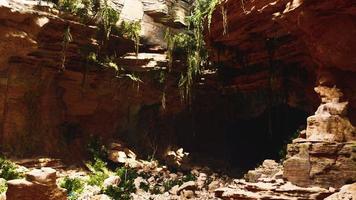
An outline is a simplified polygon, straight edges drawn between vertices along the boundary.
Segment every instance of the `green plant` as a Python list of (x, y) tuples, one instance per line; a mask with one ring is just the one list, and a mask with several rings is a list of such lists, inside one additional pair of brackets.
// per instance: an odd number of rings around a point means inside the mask
[(86, 163), (87, 168), (92, 172), (89, 175), (88, 185), (95, 185), (101, 187), (99, 188), (103, 188), (103, 184), (104, 180), (108, 178), (110, 173), (106, 163), (98, 158), (95, 158), (95, 162), (93, 164), (92, 162)]
[(141, 23), (140, 21), (136, 21), (130, 22), (122, 21), (120, 25), (117, 30), (119, 32), (117, 33), (121, 35), (124, 37), (133, 41), (135, 45), (135, 52), (137, 56), (139, 51), (140, 35), (141, 27)]
[(78, 178), (73, 178), (65, 177), (60, 183), (60, 187), (65, 188), (67, 191), (68, 199), (70, 200), (74, 200), (78, 199), (79, 195), (83, 192), (84, 188), (84, 182)]
[(120, 175), (121, 180), (126, 181), (132, 181), (139, 176), (138, 175), (138, 174), (136, 170), (129, 168), (125, 167), (121, 167), (116, 170), (116, 173), (119, 177)]
[(115, 26), (119, 19), (119, 14), (112, 8), (107, 4), (107, 0), (104, 0), (104, 2), (100, 7), (98, 12), (97, 15), (100, 20), (100, 24), (99, 22), (100, 27), (103, 31), (104, 35), (104, 41), (108, 40), (111, 33), (113, 27)]
[(110, 185), (105, 189), (104, 193), (110, 197), (115, 200), (131, 200), (132, 198), (130, 191), (128, 191), (125, 187), (115, 186)]
[(76, 13), (79, 7), (79, 4), (82, 2), (78, 0), (59, 0), (57, 4), (59, 9), (60, 10), (66, 12), (72, 13)]
[(17, 179), (23, 177), (23, 174), (18, 171), (16, 165), (12, 162), (8, 160), (4, 157), (0, 156), (0, 178), (7, 180)]
[(116, 173), (121, 179), (121, 181), (118, 186), (110, 186), (105, 189), (104, 193), (116, 200), (123, 199), (123, 200), (127, 200), (132, 199), (131, 194), (132, 193), (136, 192), (136, 188), (134, 183), (134, 179), (138, 177), (138, 175), (136, 171), (132, 169), (124, 167), (123, 167), (116, 169)]
[(101, 171), (97, 171), (95, 172), (94, 172), (90, 174), (89, 173), (89, 178), (87, 182), (89, 184), (87, 185), (97, 186), (101, 188), (103, 188), (103, 184), (104, 180), (108, 178), (109, 176), (109, 175)]
[[(180, 89), (180, 92), (182, 99), (191, 104), (192, 95), (192, 91), (193, 85), (195, 81), (201, 73), (201, 69), (208, 64), (207, 58), (208, 56), (206, 49), (204, 48), (205, 44), (203, 34), (206, 21), (210, 30), (212, 14), (216, 7), (220, 2), (220, 0), (198, 0), (195, 1), (193, 10), (191, 15), (187, 18), (189, 26), (185, 33), (181, 33), (172, 37), (170, 30), (166, 35), (166, 39), (168, 48), (168, 57), (170, 61), (170, 66), (172, 65), (172, 61), (173, 53), (174, 49), (179, 50), (185, 52), (186, 58), (187, 67), (185, 72), (181, 74), (181, 76), (178, 85)], [(227, 30), (227, 25), (226, 12), (223, 10), (224, 31), (225, 33)]]

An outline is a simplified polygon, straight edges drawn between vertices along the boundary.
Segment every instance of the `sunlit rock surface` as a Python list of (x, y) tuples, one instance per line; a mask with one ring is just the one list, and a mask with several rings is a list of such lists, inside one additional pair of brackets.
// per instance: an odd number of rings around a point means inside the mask
[(307, 122), (306, 135), (306, 139), (300, 138), (294, 140), (292, 144), (288, 145), (288, 152), (287, 159), (284, 163), (284, 177), (294, 183), (302, 186), (317, 185), (325, 187), (333, 186), (334, 187), (341, 187), (342, 185), (356, 181), (356, 167), (355, 162), (356, 154), (354, 149), (356, 140), (356, 130), (349, 120), (346, 116), (347, 110), (347, 102), (340, 102), (342, 94), (337, 88), (317, 87), (316, 90), (322, 98), (322, 103), (313, 116), (308, 117)]
[(7, 182), (8, 188), (6, 195), (6, 200), (20, 200), (18, 199), (27, 200), (31, 200), (35, 199), (42, 200), (67, 200), (67, 194), (63, 189), (59, 189), (56, 183), (56, 170), (49, 168), (42, 168), (40, 169), (35, 169), (31, 171), (26, 174), (26, 179), (18, 179), (12, 180)]
[[(110, 1), (117, 4), (117, 9), (129, 9), (122, 14), (138, 13), (134, 9), (142, 9), (142, 26), (140, 50), (138, 57), (133, 55), (135, 50), (133, 41), (115, 36), (110, 38), (110, 53), (122, 57), (117, 61), (119, 65), (136, 74), (142, 79), (142, 83), (135, 83), (128, 78), (117, 79), (113, 68), (99, 69), (91, 65), (87, 66), (86, 61), (81, 52), (82, 48), (89, 45), (96, 49), (99, 43), (94, 39), (98, 29), (94, 26), (86, 25), (79, 23), (77, 18), (58, 12), (51, 4), (43, 1), (40, 6), (38, 1), (24, 1), (6, 0), (0, 2), (0, 52), (1, 56), (0, 61), (0, 133), (3, 150), (17, 156), (36, 155), (44, 155), (59, 156), (70, 153), (71, 157), (65, 158), (75, 160), (85, 152), (85, 145), (90, 135), (96, 135), (106, 139), (111, 138), (115, 135), (126, 135), (125, 140), (139, 144), (142, 149), (151, 148), (150, 138), (134, 136), (152, 126), (152, 131), (155, 126), (152, 121), (156, 123), (165, 134), (167, 138), (162, 137), (162, 141), (169, 141), (170, 137), (166, 128), (170, 129), (168, 120), (157, 120), (171, 113), (179, 113), (185, 106), (181, 104), (176, 83), (179, 74), (172, 74), (167, 76), (167, 88), (165, 94), (166, 110), (161, 109), (163, 90), (159, 82), (160, 70), (167, 67), (167, 59), (164, 53), (165, 46), (164, 35), (166, 28), (171, 27), (177, 30), (182, 27), (170, 22), (164, 22), (159, 19), (168, 18), (172, 13), (167, 13), (163, 16), (154, 12), (151, 6), (164, 7), (174, 5), (185, 8), (186, 2), (180, 1), (158, 1), (153, 5), (146, 2), (137, 1), (142, 7), (132, 6), (129, 1)], [(65, 72), (59, 73), (62, 61), (62, 46), (64, 30), (69, 26), (73, 41), (69, 44), (66, 53)], [(146, 24), (145, 19), (151, 21)], [(140, 142), (135, 139), (141, 137)]]

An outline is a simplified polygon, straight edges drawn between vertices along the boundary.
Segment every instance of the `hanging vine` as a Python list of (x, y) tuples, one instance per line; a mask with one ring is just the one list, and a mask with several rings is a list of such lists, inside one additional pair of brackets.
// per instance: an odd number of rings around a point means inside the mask
[(62, 52), (61, 50), (62, 58), (61, 66), (59, 70), (61, 72), (63, 72), (65, 70), (66, 56), (66, 52), (69, 44), (73, 39), (73, 38), (70, 31), (70, 26), (67, 26), (65, 30), (63, 35), (62, 46)]
[[(194, 82), (198, 78), (202, 71), (203, 67), (208, 65), (208, 55), (207, 51), (205, 47), (204, 36), (205, 25), (207, 24), (208, 29), (210, 33), (210, 28), (212, 19), (212, 15), (217, 6), (221, 3), (221, 0), (196, 0), (191, 15), (187, 18), (189, 26), (187, 32), (183, 35), (178, 35), (174, 40), (177, 44), (182, 43), (187, 45), (183, 47), (186, 49), (187, 61), (186, 59), (187, 67), (185, 72), (181, 74), (179, 82), (180, 93), (183, 100), (190, 104), (192, 100), (192, 91)], [(224, 19), (224, 28), (227, 32), (227, 21), (226, 15), (223, 15)]]

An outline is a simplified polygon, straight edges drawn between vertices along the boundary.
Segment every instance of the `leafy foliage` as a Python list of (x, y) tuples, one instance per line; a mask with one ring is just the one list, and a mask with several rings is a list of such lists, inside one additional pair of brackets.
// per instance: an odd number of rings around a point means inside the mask
[(95, 185), (100, 187), (101, 188), (103, 187), (103, 183), (105, 179), (109, 177), (109, 171), (105, 162), (98, 158), (95, 158), (95, 162), (93, 163), (86, 163), (87, 168), (91, 171), (91, 174), (89, 174), (89, 179), (87, 183), (90, 185)]
[(59, 0), (57, 3), (57, 5), (59, 9), (60, 10), (66, 12), (72, 13), (76, 13), (78, 11), (79, 7), (79, 6), (81, 2), (80, 0)]
[[(199, 0), (195, 1), (193, 10), (191, 15), (187, 18), (189, 26), (185, 33), (173, 34), (171, 30), (167, 30), (166, 36), (166, 40), (168, 52), (167, 52), (169, 60), (170, 60), (169, 65), (171, 68), (172, 64), (173, 56), (174, 52), (178, 52), (182, 54), (186, 55), (186, 59), (187, 67), (186, 71), (182, 73), (178, 84), (181, 92), (181, 98), (190, 104), (192, 97), (192, 88), (195, 81), (201, 73), (203, 67), (209, 64), (207, 60), (208, 56), (206, 49), (204, 48), (205, 44), (203, 36), (205, 24), (207, 22), (210, 31), (210, 27), (212, 14), (216, 7), (220, 2), (220, 0)], [(224, 25), (228, 21), (224, 19)], [(226, 16), (226, 14), (222, 16)]]
[(139, 50), (140, 37), (141, 25), (140, 21), (136, 21), (130, 22), (122, 21), (120, 25), (117, 30), (119, 34), (126, 38), (131, 40), (134, 41), (135, 45), (135, 49), (136, 55), (138, 54)]
[(115, 200), (131, 200), (132, 198), (131, 194), (127, 188), (118, 186), (112, 186), (112, 185), (107, 187), (104, 193), (110, 197)]
[(102, 31), (103, 29), (105, 41), (106, 40), (108, 40), (112, 30), (114, 26), (115, 26), (119, 19), (119, 14), (112, 8), (107, 4), (107, 0), (104, 0), (104, 2), (100, 7), (100, 9), (98, 13), (97, 13), (99, 20), (100, 18), (100, 22), (99, 24)]
[(0, 178), (2, 178), (6, 180), (9, 180), (21, 178), (24, 175), (22, 174), (20, 172), (19, 173), (15, 164), (8, 160), (4, 157), (1, 156), (0, 159)]
[(60, 187), (65, 188), (67, 191), (68, 199), (70, 200), (74, 200), (78, 199), (79, 195), (83, 192), (84, 188), (84, 182), (78, 178), (73, 178), (65, 177), (60, 184)]
[(110, 186), (105, 190), (105, 194), (106, 194), (116, 200), (122, 199), (125, 200), (132, 199), (131, 194), (132, 193), (136, 192), (136, 188), (134, 182), (135, 178), (139, 177), (138, 176), (137, 172), (131, 168), (121, 167), (116, 170), (116, 174), (121, 178), (121, 183), (117, 186)]

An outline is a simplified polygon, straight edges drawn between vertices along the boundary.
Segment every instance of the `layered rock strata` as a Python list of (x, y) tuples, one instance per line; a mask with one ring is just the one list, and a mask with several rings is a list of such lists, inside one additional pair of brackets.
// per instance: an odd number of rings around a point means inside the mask
[[(121, 19), (125, 19), (125, 14), (133, 14), (137, 13), (135, 9), (141, 9), (142, 18), (135, 18), (131, 20), (140, 20), (142, 28), (141, 35), (140, 53), (137, 57), (133, 55), (134, 49), (133, 41), (123, 38), (114, 36), (110, 37), (110, 53), (121, 57), (114, 61), (129, 72), (134, 73), (142, 79), (143, 83), (136, 83), (127, 78), (117, 80), (114, 68), (108, 68), (100, 69), (88, 63), (82, 53), (83, 48), (90, 46), (97, 48), (99, 42), (94, 39), (98, 29), (94, 26), (85, 25), (78, 22), (77, 18), (58, 11), (49, 3), (42, 1), (41, 5), (36, 1), (21, 1), (7, 0), (0, 2), (0, 78), (0, 125), (1, 145), (4, 151), (16, 156), (35, 155), (40, 155), (60, 156), (69, 152), (73, 156), (65, 158), (76, 160), (76, 157), (84, 153), (85, 144), (90, 135), (101, 137), (105, 140), (119, 135), (124, 136), (127, 141), (138, 144), (145, 149), (155, 149), (154, 145), (148, 134), (156, 125), (161, 127), (162, 132), (171, 132), (167, 116), (161, 120), (157, 120), (167, 114), (180, 112), (184, 107), (180, 102), (176, 81), (179, 75), (174, 73), (166, 77), (166, 92), (159, 80), (161, 71), (167, 66), (167, 61), (164, 51), (164, 30), (170, 26), (178, 30), (182, 26), (177, 26), (172, 22), (162, 23), (164, 18), (173, 19), (167, 7), (174, 6), (187, 10), (187, 3), (182, 1), (137, 1), (141, 6), (132, 7), (132, 1), (110, 1), (117, 4), (116, 9), (121, 12)], [(59, 73), (63, 57), (63, 35), (68, 26), (73, 39), (66, 49), (65, 72)], [(175, 16), (182, 19), (187, 11), (176, 11)], [(155, 10), (151, 7), (164, 7), (164, 11)], [(163, 97), (166, 105), (164, 112), (161, 105)], [(145, 129), (145, 136), (136, 136)], [(149, 22), (144, 21), (149, 17)]]
[(317, 87), (316, 91), (321, 95), (322, 103), (313, 116), (308, 117), (307, 122), (308, 122), (306, 131), (305, 138), (299, 138), (294, 140), (292, 144), (288, 145), (288, 152), (287, 159), (284, 163), (284, 177), (294, 183), (302, 186), (317, 185), (325, 187), (333, 186), (334, 187), (340, 187), (345, 184), (355, 182), (356, 180), (356, 154), (355, 150), (356, 140), (356, 129), (352, 125), (346, 116), (347, 110), (347, 102), (339, 102), (342, 94), (337, 88)]
[[(312, 113), (317, 107), (321, 103), (315, 114), (307, 119), (307, 129), (300, 134), (305, 138), (295, 140), (288, 148), (288, 154), (287, 159), (284, 163), (284, 177), (293, 183), (302, 186), (315, 185), (326, 187), (332, 186), (337, 187), (355, 181), (355, 129), (353, 125), (356, 121), (355, 84), (356, 68), (355, 61), (356, 43), (353, 35), (356, 29), (356, 20), (355, 5), (351, 0), (333, 1), (303, 1), (265, 0), (263, 1), (223, 1), (213, 13), (210, 31), (206, 33), (206, 40), (210, 48), (211, 55), (210, 59), (215, 63), (224, 82), (222, 86), (223, 91), (229, 93), (243, 92), (252, 94), (261, 90), (265, 90), (265, 104), (258, 104), (257, 110), (265, 110), (276, 104), (281, 103)], [(313, 89), (317, 86), (316, 91), (322, 98), (318, 98)]]

